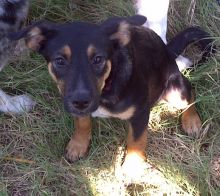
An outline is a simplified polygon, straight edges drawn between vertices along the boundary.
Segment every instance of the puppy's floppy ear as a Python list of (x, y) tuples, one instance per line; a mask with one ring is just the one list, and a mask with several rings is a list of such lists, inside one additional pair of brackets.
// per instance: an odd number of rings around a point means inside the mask
[(40, 51), (43, 47), (47, 40), (53, 36), (56, 32), (55, 28), (53, 23), (46, 21), (39, 21), (19, 31), (10, 33), (8, 34), (8, 38), (11, 40), (18, 40), (24, 38), (26, 43), (27, 47), (35, 51)]
[(130, 33), (129, 26), (133, 25), (137, 26), (141, 26), (142, 25), (146, 22), (147, 18), (145, 16), (139, 15), (133, 15), (135, 16), (125, 17), (114, 17), (110, 18), (101, 24), (101, 28), (104, 33), (108, 35), (111, 40), (117, 40), (123, 46), (128, 44), (130, 40)]

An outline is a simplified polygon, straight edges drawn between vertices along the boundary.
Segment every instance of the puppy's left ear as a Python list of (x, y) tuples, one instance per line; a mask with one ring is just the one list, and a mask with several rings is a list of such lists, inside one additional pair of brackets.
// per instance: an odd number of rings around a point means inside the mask
[(18, 40), (24, 38), (26, 43), (26, 46), (31, 49), (38, 52), (43, 48), (45, 44), (55, 33), (55, 31), (54, 24), (50, 22), (46, 21), (39, 21), (19, 31), (15, 32), (9, 33), (7, 37), (11, 40)]
[(124, 46), (128, 44), (130, 40), (130, 26), (134, 25), (135, 26), (139, 26), (143, 25), (146, 21), (148, 19), (144, 16), (140, 15), (133, 15), (135, 16), (125, 17), (114, 17), (110, 18), (101, 24), (101, 28), (103, 32), (109, 36), (110, 40), (115, 40), (119, 41), (120, 45)]

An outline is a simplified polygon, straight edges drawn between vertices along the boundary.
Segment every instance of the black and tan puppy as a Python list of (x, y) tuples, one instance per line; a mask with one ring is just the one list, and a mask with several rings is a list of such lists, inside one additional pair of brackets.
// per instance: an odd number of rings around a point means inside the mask
[[(55, 24), (47, 22), (40, 22), (12, 35), (11, 38), (16, 39), (25, 38), (28, 47), (42, 54), (48, 62), (48, 68), (51, 75), (57, 84), (59, 90), (63, 98), (65, 109), (69, 112), (73, 114), (75, 122), (75, 131), (66, 148), (66, 157), (70, 162), (75, 161), (86, 155), (91, 138), (91, 116), (114, 117), (128, 121), (129, 126), (127, 142), (127, 154), (124, 161), (128, 163), (131, 157), (135, 157), (140, 160), (145, 160), (145, 152), (147, 133), (147, 128), (150, 110), (159, 100), (163, 99), (169, 102), (179, 109), (185, 109), (181, 118), (183, 130), (190, 135), (198, 135), (201, 127), (201, 121), (194, 105), (191, 105), (195, 100), (189, 81), (180, 73), (175, 61), (175, 57), (191, 42), (207, 36), (207, 34), (197, 28), (191, 28), (185, 31), (174, 39), (167, 47), (158, 35), (151, 30), (140, 26), (146, 21), (145, 17), (136, 15), (136, 16), (124, 18), (111, 18), (99, 25), (92, 24), (81, 22), (76, 22), (65, 24)], [(176, 55), (172, 50), (178, 49)], [(204, 44), (210, 43), (210, 40)]]

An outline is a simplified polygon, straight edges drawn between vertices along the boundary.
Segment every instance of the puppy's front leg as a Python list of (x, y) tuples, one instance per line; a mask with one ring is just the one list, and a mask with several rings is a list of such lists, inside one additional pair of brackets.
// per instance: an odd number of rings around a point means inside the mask
[(135, 180), (139, 178), (143, 175), (144, 169), (146, 166), (145, 159), (146, 161), (146, 156), (145, 151), (147, 144), (147, 129), (148, 117), (149, 115), (144, 112), (143, 114), (139, 115), (131, 120), (130, 119), (129, 125), (127, 141), (127, 154), (126, 154), (124, 162), (122, 166), (122, 170), (126, 177), (130, 180)]
[(135, 137), (135, 131), (134, 127), (131, 126), (133, 125), (129, 125), (128, 135), (127, 140), (127, 153), (125, 159), (125, 163), (127, 160), (134, 159), (134, 157), (135, 157), (142, 161), (143, 160), (144, 162), (146, 158), (145, 154), (145, 150), (147, 143), (147, 129), (145, 128), (139, 137)]
[(67, 145), (66, 149), (65, 158), (70, 162), (76, 161), (77, 160), (81, 158), (86, 156), (88, 151), (88, 147), (90, 142), (91, 136), (91, 127), (92, 127), (91, 123), (91, 119), (88, 115), (87, 117), (75, 117), (74, 120), (75, 131), (71, 138), (71, 139)]

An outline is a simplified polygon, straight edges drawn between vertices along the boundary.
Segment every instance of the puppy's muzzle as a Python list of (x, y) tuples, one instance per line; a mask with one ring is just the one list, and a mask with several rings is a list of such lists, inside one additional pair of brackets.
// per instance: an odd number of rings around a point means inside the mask
[(64, 99), (64, 104), (65, 108), (67, 111), (76, 115), (85, 115), (90, 113), (94, 110), (95, 106), (94, 102), (92, 98), (92, 93), (89, 92), (91, 91), (81, 90), (80, 91), (76, 91), (70, 95), (65, 98)]

